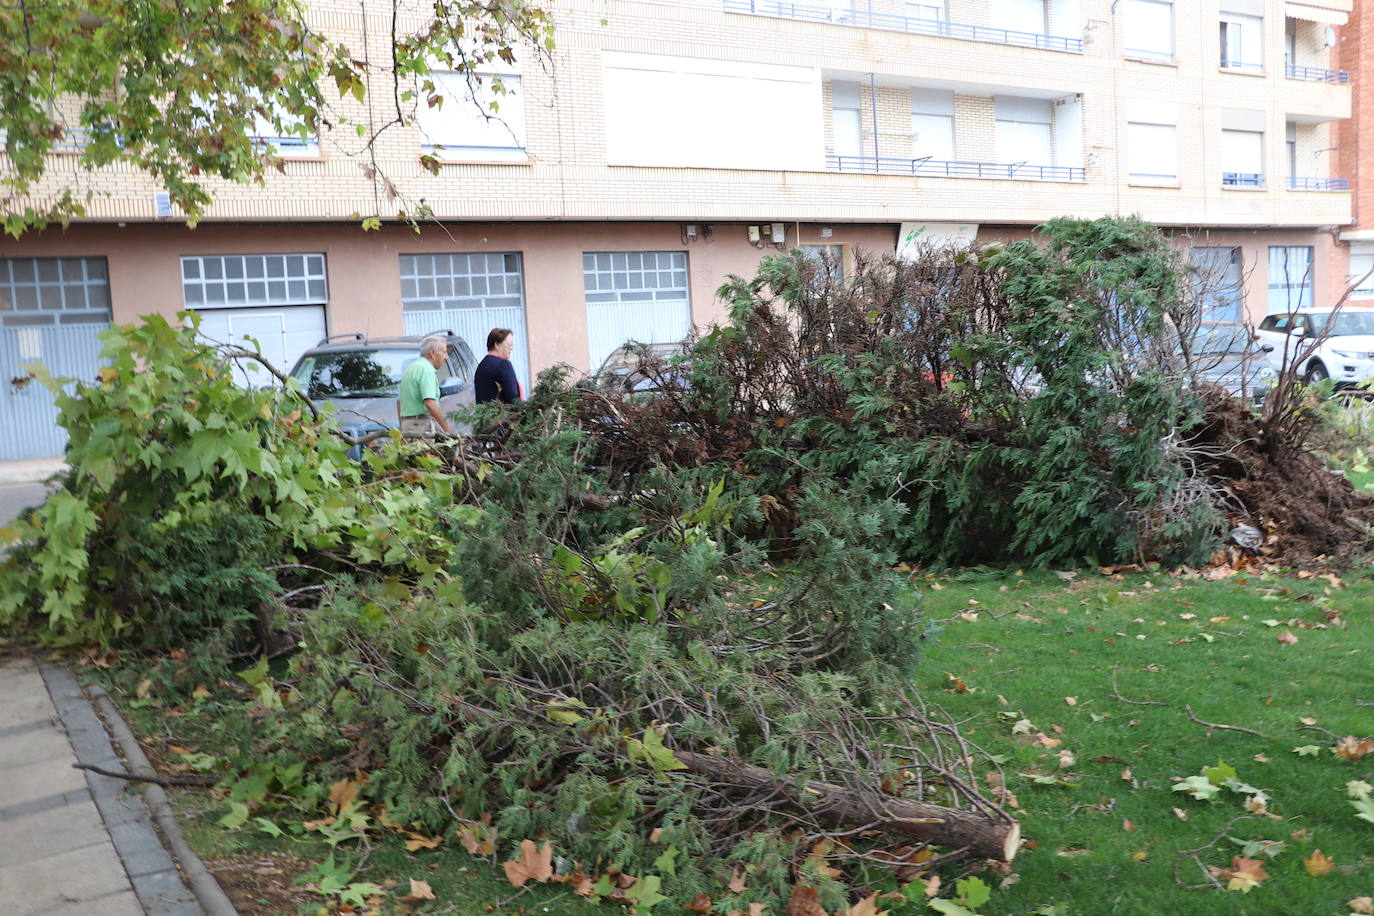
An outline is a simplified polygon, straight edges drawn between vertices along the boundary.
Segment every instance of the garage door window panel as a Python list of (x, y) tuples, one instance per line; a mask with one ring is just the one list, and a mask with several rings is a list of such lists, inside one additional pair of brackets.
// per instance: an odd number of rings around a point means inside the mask
[(324, 254), (266, 255), (190, 256), (182, 258), (183, 293), (186, 305), (192, 307), (230, 307), (323, 304), (329, 300)]
[(0, 258), (0, 325), (20, 325), (27, 326), (108, 322), (110, 301), (106, 266), (104, 258)]

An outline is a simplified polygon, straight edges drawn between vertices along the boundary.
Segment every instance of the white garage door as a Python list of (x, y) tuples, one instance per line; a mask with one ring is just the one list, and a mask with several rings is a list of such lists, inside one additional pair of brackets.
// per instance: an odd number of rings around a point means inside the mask
[(42, 364), (55, 376), (91, 381), (99, 370), (101, 345), (96, 336), (110, 326), (110, 301), (106, 260), (102, 257), (72, 258), (0, 258), (0, 461), (54, 457), (62, 455), (67, 441), (66, 431), (56, 425), (58, 411), (53, 394), (35, 382), (22, 382), (28, 375), (25, 365)]
[[(324, 254), (264, 254), (260, 255), (211, 255), (182, 257), (183, 291), (186, 305), (200, 314), (200, 336), (210, 342), (256, 349), (278, 370), (288, 374), (301, 354), (326, 336), (326, 307), (328, 296)], [(256, 386), (275, 383), (269, 374), (251, 362), (243, 362), (236, 370), (236, 379), (241, 384)]]
[(641, 343), (669, 343), (683, 340), (690, 333), (692, 325), (688, 286), (686, 252), (602, 252), (584, 254), (584, 278), (589, 344), (590, 370), (595, 371), (612, 352), (629, 341)]
[(463, 338), (478, 358), (485, 354), (487, 334), (494, 328), (509, 328), (515, 333), (516, 347), (512, 354), (513, 367), (525, 393), (530, 391), (529, 369), (523, 294), (522, 256), (518, 253), (480, 253), (470, 254), (400, 255), (400, 269), (405, 334), (422, 335), (449, 329)]

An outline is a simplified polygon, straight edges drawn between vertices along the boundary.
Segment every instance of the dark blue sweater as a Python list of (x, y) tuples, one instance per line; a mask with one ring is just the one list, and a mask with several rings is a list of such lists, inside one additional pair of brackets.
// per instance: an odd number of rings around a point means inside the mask
[(518, 402), (522, 398), (520, 386), (511, 361), (488, 353), (479, 363), (474, 373), (475, 401), (480, 404), (488, 401), (499, 400), (511, 404)]

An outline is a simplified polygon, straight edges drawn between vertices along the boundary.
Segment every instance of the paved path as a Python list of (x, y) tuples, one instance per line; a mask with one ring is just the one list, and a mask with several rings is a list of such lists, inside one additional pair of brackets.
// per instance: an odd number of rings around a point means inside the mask
[(26, 483), (6, 484), (0, 483), (0, 527), (4, 526), (17, 517), (24, 509), (42, 504), (49, 490), (41, 483)]
[(201, 913), (158, 839), (140, 798), (129, 793), (127, 782), (73, 769), (76, 759), (116, 771), (123, 770), (102, 724), (71, 675), (59, 667), (39, 667), (27, 659), (0, 660), (0, 861), (0, 911), (7, 916), (190, 916)]

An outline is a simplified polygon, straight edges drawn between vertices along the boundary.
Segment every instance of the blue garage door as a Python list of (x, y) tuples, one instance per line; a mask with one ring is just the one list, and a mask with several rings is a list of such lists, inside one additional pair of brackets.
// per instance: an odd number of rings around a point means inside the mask
[(57, 411), (53, 395), (42, 386), (28, 380), (27, 365), (41, 363), (54, 375), (92, 381), (99, 369), (101, 344), (96, 336), (109, 327), (111, 315), (107, 266), (104, 257), (76, 258), (0, 258), (0, 404), (0, 461), (61, 457), (67, 441), (66, 432), (56, 425)]

